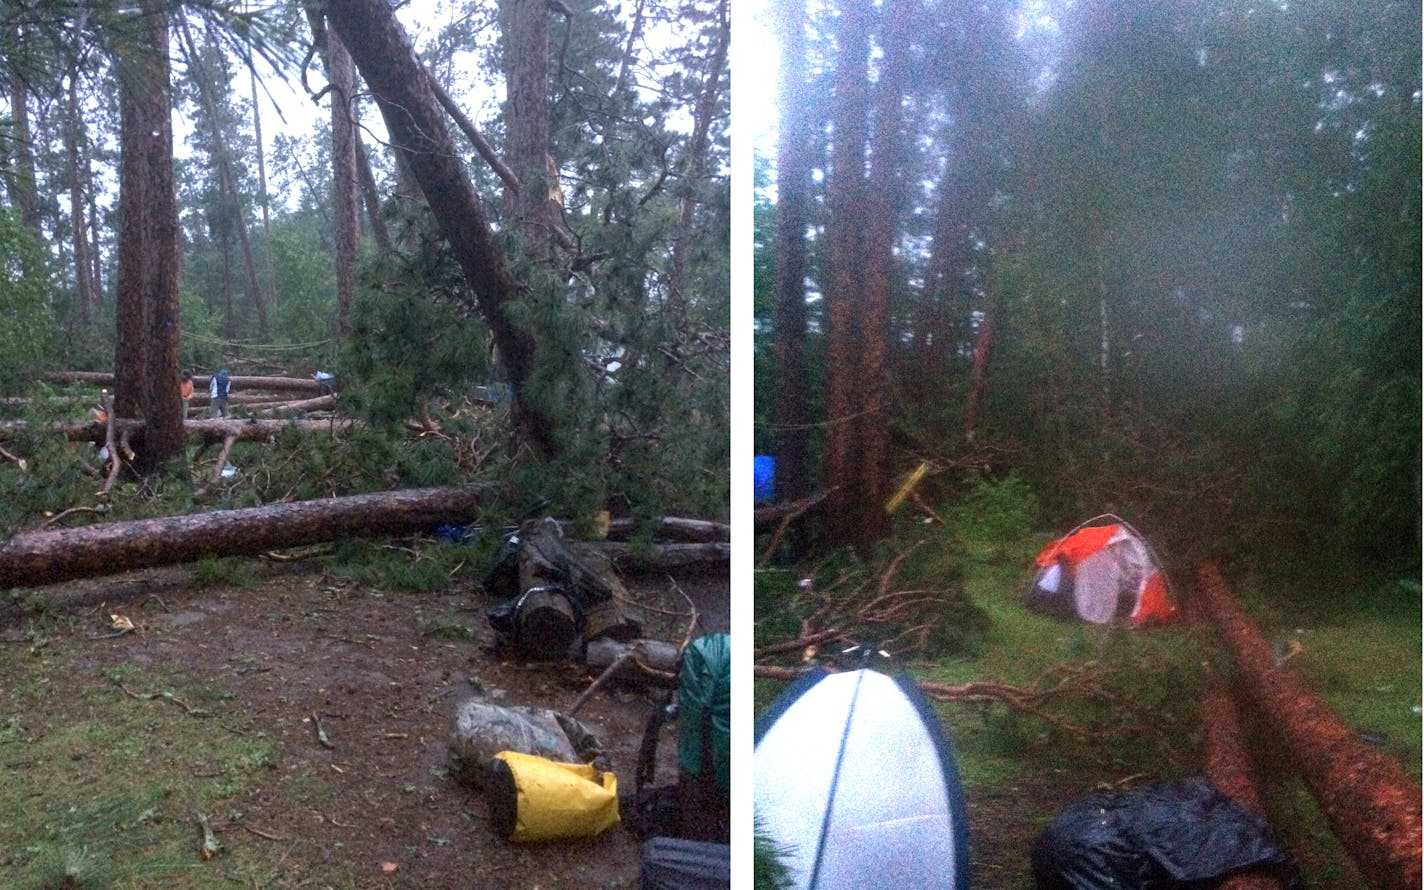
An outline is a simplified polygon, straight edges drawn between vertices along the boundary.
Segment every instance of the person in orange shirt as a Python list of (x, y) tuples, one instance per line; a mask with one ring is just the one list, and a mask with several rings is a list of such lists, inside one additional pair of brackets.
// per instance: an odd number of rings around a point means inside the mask
[(180, 384), (180, 396), (182, 399), (184, 407), (183, 416), (185, 420), (189, 418), (189, 409), (192, 397), (194, 393), (194, 384), (191, 372), (184, 372)]

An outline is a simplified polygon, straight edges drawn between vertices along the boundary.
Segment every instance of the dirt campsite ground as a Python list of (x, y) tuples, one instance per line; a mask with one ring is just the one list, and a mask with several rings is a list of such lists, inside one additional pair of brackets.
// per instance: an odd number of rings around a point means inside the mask
[[(527, 663), (498, 651), (484, 615), (490, 600), (472, 584), (438, 595), (384, 592), (305, 566), (259, 566), (255, 584), (196, 588), (192, 567), (174, 567), (26, 591), (0, 609), (0, 655), (10, 682), (0, 685), (0, 755), (7, 768), (30, 776), (26, 800), (7, 817), (0, 806), (0, 886), (89, 886), (43, 858), (74, 859), (103, 886), (160, 887), (552, 888), (637, 886), (639, 841), (621, 825), (593, 839), (532, 845), (507, 844), (490, 829), (483, 796), (448, 776), (447, 742), (457, 704), (478, 693), (499, 703), (567, 710), (591, 681), (587, 668), (571, 663)], [(648, 624), (675, 641), (686, 631), (689, 600), (697, 605), (706, 632), (728, 630), (728, 585), (724, 574), (629, 577), (630, 592), (655, 608)], [(602, 741), (622, 789), (629, 790), (645, 721), (664, 692), (628, 687), (595, 693), (577, 714)], [(124, 793), (147, 804), (138, 814), (102, 815), (99, 801), (122, 796), (108, 782), (147, 771), (164, 790), (154, 798), (131, 786)], [(677, 739), (665, 730), (660, 747), (660, 781), (671, 780)], [(222, 850), (205, 859), (199, 805)], [(90, 727), (88, 739), (66, 735), (71, 727), (96, 722), (96, 707), (109, 726)], [(129, 731), (102, 715), (117, 712), (140, 719)], [(113, 615), (129, 618), (136, 630), (116, 634)], [(203, 739), (228, 752), (237, 742), (243, 755), (207, 753)], [(62, 789), (89, 781), (69, 804)], [(204, 783), (207, 789), (195, 799), (187, 785)], [(34, 809), (61, 808), (52, 818)]]

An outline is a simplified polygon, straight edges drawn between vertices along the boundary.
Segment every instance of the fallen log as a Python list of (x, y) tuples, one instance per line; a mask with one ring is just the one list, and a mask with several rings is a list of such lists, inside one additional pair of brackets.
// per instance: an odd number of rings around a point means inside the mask
[(610, 522), (608, 536), (610, 540), (625, 540), (638, 531), (646, 531), (656, 538), (688, 543), (726, 542), (731, 540), (731, 526), (726, 523), (675, 517), (662, 517), (640, 528), (637, 522), (631, 519), (617, 519)]
[(38, 586), (77, 578), (192, 561), (205, 556), (251, 555), (269, 550), (345, 538), (371, 537), (422, 531), (444, 523), (470, 522), (475, 518), (488, 487), (464, 486), (400, 490), (141, 520), (102, 523), (71, 529), (30, 532), (16, 535), (0, 548), (0, 588)]
[(821, 491), (801, 499), (784, 503), (775, 504), (755, 509), (753, 516), (754, 526), (760, 528), (788, 519), (794, 519), (820, 505), (829, 495), (830, 491)]
[[(319, 393), (323, 392), (317, 379), (268, 376), (231, 376), (232, 391), (245, 390), (291, 391)], [(59, 371), (44, 373), (43, 380), (63, 384), (76, 383), (87, 383), (110, 387), (114, 386), (114, 374), (110, 372)], [(210, 386), (211, 375), (194, 375), (193, 380), (196, 390)]]
[(1419, 890), (1421, 880), (1421, 789), (1394, 760), (1365, 742), (1311, 693), (1299, 676), (1274, 660), (1269, 644), (1254, 621), (1234, 601), (1216, 566), (1208, 562), (1199, 567), (1199, 592), (1202, 605), (1229, 645), (1239, 685), (1273, 728), (1319, 804), (1337, 838), (1370, 882), (1388, 890)]
[(254, 408), (254, 413), (265, 414), (283, 414), (314, 411), (333, 407), (337, 402), (337, 397), (334, 393), (307, 399), (264, 404), (260, 407)]
[(613, 678), (624, 682), (667, 687), (676, 685), (682, 647), (676, 643), (646, 638), (621, 641), (605, 638), (589, 642), (585, 654), (585, 663), (591, 671), (597, 671), (601, 674), (614, 667)]
[(729, 562), (731, 546), (728, 542), (657, 544), (642, 546), (618, 542), (570, 542), (568, 547), (576, 553), (585, 554), (591, 553), (600, 554), (611, 562), (621, 572), (661, 572), (720, 566)]
[[(312, 431), (344, 431), (354, 422), (348, 419), (300, 419), (217, 418), (185, 420), (184, 425), (185, 435), (211, 444), (223, 441), (234, 435), (238, 441), (259, 441), (268, 439), (291, 427)], [(82, 423), (56, 424), (48, 428), (53, 432), (63, 435), (71, 441), (89, 441), (102, 444), (106, 437), (106, 424), (97, 420)], [(117, 431), (135, 440), (142, 440), (145, 422), (137, 419), (118, 418), (113, 422)], [(25, 421), (0, 421), (0, 439), (25, 431), (29, 427)]]
[[(1203, 735), (1203, 773), (1214, 787), (1256, 815), (1264, 817), (1265, 811), (1242, 735), (1240, 719), (1236, 703), (1230, 692), (1213, 672), (1209, 677), (1201, 708)], [(1220, 890), (1281, 890), (1281, 882), (1260, 870), (1230, 876), (1221, 883)]]

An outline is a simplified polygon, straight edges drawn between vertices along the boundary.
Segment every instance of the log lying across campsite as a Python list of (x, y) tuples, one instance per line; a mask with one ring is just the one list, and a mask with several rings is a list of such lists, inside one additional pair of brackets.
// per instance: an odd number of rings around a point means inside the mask
[[(263, 441), (275, 436), (290, 427), (311, 431), (344, 431), (353, 422), (348, 419), (244, 419), (206, 419), (188, 420), (184, 422), (185, 435), (209, 443), (221, 442), (231, 437), (239, 441)], [(105, 442), (106, 424), (95, 421), (73, 424), (58, 424), (48, 428), (72, 441)], [(137, 419), (115, 418), (115, 432), (128, 435), (135, 442), (141, 440), (146, 422)], [(27, 429), (25, 421), (0, 421), (0, 439)]]
[(1216, 566), (1208, 562), (1199, 569), (1199, 591), (1202, 604), (1230, 647), (1239, 685), (1281, 738), (1292, 760), (1319, 803), (1334, 833), (1365, 875), (1374, 885), (1391, 890), (1417, 890), (1421, 885), (1421, 789), (1394, 760), (1366, 742), (1313, 695), (1296, 673), (1276, 662), (1256, 623), (1234, 602)]
[(659, 544), (642, 546), (618, 542), (592, 542), (570, 541), (570, 548), (581, 555), (598, 554), (612, 563), (618, 570), (626, 572), (657, 572), (709, 568), (726, 565), (730, 561), (731, 545), (725, 542)]
[[(261, 376), (232, 376), (230, 380), (233, 393), (243, 390), (285, 391), (321, 393), (321, 386), (315, 378), (304, 378)], [(43, 374), (46, 381), (65, 384), (78, 382), (106, 386), (114, 386), (114, 374), (109, 372), (61, 371)], [(195, 389), (209, 386), (211, 375), (193, 375)]]
[[(1203, 753), (1203, 772), (1214, 787), (1253, 813), (1264, 817), (1265, 811), (1243, 738), (1239, 712), (1234, 697), (1213, 672), (1208, 678), (1207, 689), (1202, 701)], [(1280, 890), (1282, 884), (1270, 875), (1257, 871), (1231, 876), (1222, 882), (1219, 890)]]
[(34, 586), (128, 570), (189, 562), (205, 556), (251, 555), (269, 550), (353, 537), (370, 537), (417, 532), (445, 523), (472, 522), (489, 491), (488, 487), (463, 486), (401, 490), (141, 520), (108, 522), (78, 528), (18, 534), (0, 549), (0, 588)]

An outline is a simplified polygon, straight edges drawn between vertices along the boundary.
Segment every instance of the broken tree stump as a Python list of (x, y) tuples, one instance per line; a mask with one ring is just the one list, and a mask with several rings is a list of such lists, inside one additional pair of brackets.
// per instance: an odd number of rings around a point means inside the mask
[(1368, 879), (1385, 890), (1419, 890), (1421, 880), (1421, 789), (1394, 760), (1365, 742), (1311, 693), (1297, 674), (1274, 661), (1269, 644), (1254, 621), (1234, 601), (1216, 566), (1208, 561), (1198, 571), (1201, 603), (1228, 643), (1240, 687), (1279, 735), (1295, 766), (1315, 796), (1334, 833)]
[(472, 486), (387, 491), (334, 498), (148, 519), (102, 523), (71, 529), (30, 532), (16, 535), (0, 548), (0, 588), (37, 586), (78, 578), (192, 561), (205, 556), (252, 555), (268, 550), (346, 538), (372, 537), (426, 530), (443, 523), (461, 523), (473, 521), (488, 489)]
[(560, 524), (552, 519), (525, 522), (518, 534), (518, 598), (513, 607), (513, 637), (516, 647), (533, 658), (557, 658), (567, 654), (577, 639), (590, 640), (606, 637), (626, 640), (636, 636), (641, 630), (642, 617), (631, 606), (629, 594), (606, 560), (596, 554), (581, 557), (564, 542)]

